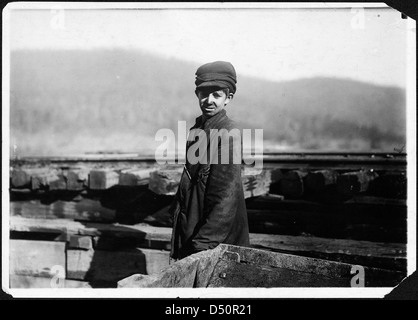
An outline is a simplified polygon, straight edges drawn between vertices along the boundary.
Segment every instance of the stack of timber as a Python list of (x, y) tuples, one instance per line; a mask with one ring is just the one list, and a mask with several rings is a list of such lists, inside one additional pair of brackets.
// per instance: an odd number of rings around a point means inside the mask
[[(59, 161), (51, 159), (47, 161), (13, 161), (10, 168), (10, 287), (115, 287), (120, 280), (134, 274), (155, 275), (168, 265), (172, 221), (168, 209), (177, 190), (183, 169), (181, 165), (161, 166), (150, 160), (142, 161), (135, 159), (128, 161), (118, 159), (102, 161)], [(298, 155), (293, 163), (286, 158), (278, 162), (266, 161), (261, 172), (245, 165), (242, 172), (242, 183), (247, 204), (251, 246), (258, 249), (406, 272), (406, 169), (403, 162), (398, 164), (387, 157), (385, 165), (373, 158), (368, 161), (358, 161), (351, 157), (347, 157), (351, 162), (343, 165), (336, 161), (326, 163)]]
[(169, 260), (166, 240), (168, 233), (161, 234), (151, 226), (128, 226), (112, 224), (92, 223), (83, 223), (75, 221), (62, 219), (31, 219), (12, 216), (10, 220), (11, 237), (10, 242), (10, 284), (12, 288), (32, 287), (41, 288), (68, 288), (115, 287), (117, 281), (134, 273), (139, 273), (152, 275), (160, 272), (164, 267), (168, 266)]

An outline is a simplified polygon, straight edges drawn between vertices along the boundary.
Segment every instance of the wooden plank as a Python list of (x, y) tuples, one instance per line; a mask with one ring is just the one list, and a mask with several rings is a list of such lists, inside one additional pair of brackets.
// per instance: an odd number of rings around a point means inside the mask
[(406, 244), (400, 243), (391, 243), (367, 241), (344, 239), (333, 239), (317, 237), (278, 235), (258, 234), (252, 233), (250, 236), (250, 245), (255, 246), (273, 249), (280, 249), (284, 251), (295, 252), (313, 252), (336, 253), (351, 255), (368, 256), (377, 256), (398, 259), (406, 259)]
[(134, 248), (138, 247), (143, 248), (147, 248), (163, 250), (170, 250), (171, 246), (169, 237), (169, 233), (160, 240), (137, 239), (133, 238), (114, 237), (106, 236), (100, 236), (93, 237), (93, 245), (94, 249), (99, 250), (123, 250), (129, 248)]
[(281, 252), (336, 261), (373, 267), (402, 271), (406, 271), (407, 258), (406, 255), (406, 243), (393, 243), (366, 241), (345, 239), (332, 239), (316, 237), (260, 234), (252, 233), (250, 236), (250, 243), (251, 247)]
[(406, 209), (407, 203), (406, 199), (387, 198), (371, 196), (361, 195), (357, 195), (344, 202), (344, 205), (358, 205), (362, 204), (363, 205), (376, 206), (383, 207), (388, 206), (388, 207), (392, 206), (397, 207), (405, 207)]
[(12, 216), (10, 219), (10, 230), (18, 231), (37, 232), (42, 232), (63, 233), (83, 235), (123, 238), (129, 238), (136, 239), (141, 241), (145, 240), (156, 241), (170, 241), (171, 237), (171, 229), (155, 227), (143, 224), (131, 225), (109, 224), (89, 222), (82, 222), (65, 219), (34, 219)]
[(151, 172), (155, 171), (155, 168), (146, 168), (144, 169), (126, 169), (121, 171), (119, 178), (119, 185), (127, 186), (131, 186), (144, 185), (149, 183), (150, 175)]
[[(356, 207), (350, 204), (351, 208), (343, 206), (315, 211), (311, 209), (307, 210), (282, 209), (264, 210), (259, 210), (247, 209), (250, 231), (252, 233), (264, 233), (298, 235), (308, 235), (329, 238), (340, 238), (384, 242), (406, 242), (406, 236), (407, 222), (404, 218), (406, 215), (406, 208), (392, 207), (387, 207), (387, 212), (381, 211), (381, 207), (374, 208), (370, 206)], [(340, 211), (336, 210), (338, 207)]]
[(20, 201), (10, 202), (10, 214), (13, 216), (20, 216), (28, 218), (43, 219), (47, 218), (50, 219), (62, 218), (67, 219), (74, 219), (84, 221), (105, 221), (110, 222), (115, 220), (116, 214), (115, 210), (106, 208), (101, 205), (99, 201), (85, 198), (78, 202), (70, 201), (63, 201), (59, 200), (51, 203), (52, 204), (42, 204), (40, 200)]
[(94, 169), (96, 170), (91, 170), (89, 174), (89, 182), (88, 184), (90, 189), (95, 190), (102, 190), (107, 189), (119, 183), (119, 174), (116, 172), (110, 169), (102, 169), (104, 170)]
[(104, 281), (115, 282), (136, 273), (147, 274), (153, 274), (158, 273), (168, 265), (168, 259), (169, 251), (137, 249), (136, 250), (126, 251), (74, 250), (67, 250), (67, 278), (79, 280), (98, 281)]
[(65, 268), (66, 264), (65, 257), (65, 242), (49, 241), (21, 240), (10, 240), (10, 273), (13, 274), (19, 275), (40, 276), (51, 277), (55, 276), (54, 269), (58, 267), (63, 269), (63, 276), (65, 279)]
[(88, 282), (84, 281), (70, 280), (68, 279), (40, 277), (30, 276), (17, 275), (11, 274), (9, 277), (10, 288), (19, 289), (37, 289), (46, 288), (50, 289), (61, 288), (92, 288)]

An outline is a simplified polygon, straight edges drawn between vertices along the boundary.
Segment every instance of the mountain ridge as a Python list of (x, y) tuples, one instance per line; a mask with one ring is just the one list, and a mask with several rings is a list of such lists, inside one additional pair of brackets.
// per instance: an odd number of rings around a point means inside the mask
[[(176, 132), (177, 120), (186, 120), (189, 128), (200, 113), (194, 91), (194, 72), (198, 66), (194, 63), (155, 56), (135, 50), (91, 50), (19, 50), (11, 52), (10, 105), (10, 132), (11, 144), (17, 144), (21, 155), (49, 155), (102, 151), (117, 145), (124, 151), (152, 149), (155, 145), (154, 136), (159, 128), (169, 128)], [(389, 151), (406, 143), (406, 111), (405, 90), (401, 88), (371, 84), (350, 79), (317, 77), (277, 82), (238, 75), (237, 92), (227, 109), (228, 114), (245, 127), (263, 129), (266, 145), (313, 150), (329, 149), (339, 151)]]

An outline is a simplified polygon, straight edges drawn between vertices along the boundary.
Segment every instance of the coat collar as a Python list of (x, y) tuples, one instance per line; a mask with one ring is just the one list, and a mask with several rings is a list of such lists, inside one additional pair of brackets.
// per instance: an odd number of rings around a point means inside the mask
[(217, 123), (226, 117), (226, 110), (224, 109), (222, 110), (213, 116), (205, 120), (207, 121), (203, 122), (203, 118), (202, 115), (196, 118), (196, 122), (192, 129), (198, 128), (203, 129), (211, 128), (215, 123)]

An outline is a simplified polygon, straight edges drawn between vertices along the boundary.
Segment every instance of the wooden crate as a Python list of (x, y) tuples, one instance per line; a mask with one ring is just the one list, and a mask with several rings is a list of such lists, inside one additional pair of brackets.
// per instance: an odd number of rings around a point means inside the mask
[(405, 275), (403, 273), (381, 269), (298, 256), (230, 245), (221, 244), (216, 249), (199, 252), (174, 263), (160, 273), (152, 276), (140, 275), (133, 275), (118, 282), (118, 287), (122, 288), (143, 287), (346, 287), (355, 286), (378, 287), (392, 287), (397, 285)]

